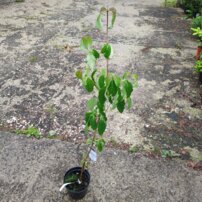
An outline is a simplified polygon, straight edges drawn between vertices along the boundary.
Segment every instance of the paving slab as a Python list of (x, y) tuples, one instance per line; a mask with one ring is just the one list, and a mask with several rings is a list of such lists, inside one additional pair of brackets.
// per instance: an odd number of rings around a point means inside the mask
[[(44, 136), (48, 135), (51, 130), (55, 131), (59, 138), (75, 142), (85, 142), (83, 134), (85, 106), (89, 96), (75, 77), (75, 71), (84, 67), (84, 53), (78, 48), (82, 35), (92, 35), (95, 41), (95, 46), (99, 47), (105, 41), (104, 33), (99, 33), (95, 26), (95, 20), (100, 7), (104, 5), (116, 7), (118, 14), (117, 21), (114, 28), (110, 33), (110, 40), (115, 50), (114, 57), (110, 63), (110, 70), (121, 74), (125, 71), (139, 74), (139, 87), (134, 94), (133, 100), (134, 104), (133, 108), (122, 116), (115, 112), (109, 112), (110, 121), (107, 130), (106, 136), (108, 140), (112, 139), (121, 144), (138, 145), (151, 145), (176, 150), (188, 146), (202, 151), (202, 91), (202, 87), (198, 82), (198, 76), (193, 70), (195, 60), (194, 56), (197, 44), (190, 31), (190, 21), (186, 20), (182, 10), (174, 8), (164, 8), (160, 0), (151, 1), (147, 0), (143, 1), (134, 0), (122, 1), (81, 1), (61, 0), (35, 1), (27, 0), (22, 3), (1, 4), (0, 9), (0, 105), (0, 114), (1, 130), (12, 131), (32, 125), (40, 129)], [(100, 67), (105, 63), (101, 60)]]
[[(201, 202), (202, 196), (201, 188), (202, 184), (202, 175), (201, 171), (195, 171), (187, 167), (183, 161), (177, 160), (151, 159), (134, 155), (122, 150), (107, 149), (103, 154), (99, 155), (97, 162), (92, 164), (89, 169), (91, 176), (91, 181), (88, 193), (81, 201), (92, 202), (118, 202), (122, 201), (133, 202), (175, 202), (179, 201), (188, 202)], [(66, 170), (74, 166), (78, 166), (81, 154), (85, 148), (75, 144), (57, 140), (52, 140), (42, 139), (38, 140), (8, 133), (0, 132), (0, 202), (58, 202), (73, 201), (65, 193), (59, 193), (59, 188), (62, 183), (64, 174)]]
[[(193, 70), (195, 59), (194, 57), (197, 43), (190, 31), (190, 21), (186, 20), (182, 10), (175, 8), (163, 8), (161, 0), (151, 1), (147, 0), (143, 1), (136, 0), (120, 1), (114, 0), (108, 1), (74, 0), (59, 0), (36, 1), (26, 0), (22, 3), (16, 3), (0, 4), (0, 114), (1, 130), (8, 131), (13, 131), (33, 125), (41, 130), (44, 136), (48, 135), (51, 130), (55, 131), (59, 138), (75, 142), (81, 142), (85, 141), (83, 134), (85, 106), (89, 96), (75, 77), (75, 71), (84, 67), (85, 54), (78, 48), (82, 35), (92, 35), (95, 41), (95, 46), (99, 48), (105, 39), (104, 33), (99, 33), (95, 26), (95, 20), (100, 7), (104, 5), (116, 7), (118, 14), (117, 21), (114, 28), (110, 33), (110, 41), (115, 49), (114, 58), (110, 61), (111, 70), (121, 74), (125, 71), (139, 74), (139, 87), (134, 94), (133, 100), (134, 104), (133, 108), (122, 116), (113, 111), (109, 113), (109, 123), (106, 135), (108, 140), (112, 139), (121, 144), (136, 145), (151, 145), (176, 150), (188, 146), (202, 151), (202, 102), (202, 87), (198, 82), (198, 76)], [(100, 67), (105, 63), (101, 60)]]

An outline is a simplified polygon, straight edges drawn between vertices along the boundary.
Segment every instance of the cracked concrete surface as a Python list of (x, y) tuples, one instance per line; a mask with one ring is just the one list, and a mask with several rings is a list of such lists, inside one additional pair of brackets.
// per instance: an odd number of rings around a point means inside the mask
[[(122, 201), (131, 202), (174, 202), (178, 201), (191, 202), (201, 202), (202, 195), (201, 190), (202, 178), (201, 171), (195, 171), (187, 167), (184, 161), (180, 160), (175, 160), (151, 159), (128, 153), (128, 151), (107, 149), (102, 155), (100, 155), (96, 164), (92, 164), (89, 170), (91, 174), (91, 181), (88, 193), (81, 201), (86, 202), (118, 202)], [(0, 132), (0, 202), (44, 202), (48, 201), (55, 202), (64, 202), (71, 201), (65, 193), (59, 193), (59, 188), (63, 181), (63, 177), (66, 170), (78, 164), (83, 147), (78, 150), (78, 145), (57, 140), (50, 140), (44, 139), (38, 140), (6, 133)]]
[[(110, 70), (121, 74), (125, 71), (139, 74), (139, 87), (135, 92), (133, 97), (134, 107), (122, 115), (115, 112), (109, 114), (110, 119), (106, 134), (107, 138), (126, 148), (132, 145), (141, 145), (146, 148), (151, 146), (178, 151), (182, 148), (188, 148), (196, 153), (202, 151), (202, 86), (198, 82), (198, 76), (193, 70), (195, 52), (197, 44), (190, 32), (190, 21), (186, 20), (180, 9), (162, 7), (160, 0), (151, 1), (147, 0), (142, 1), (134, 0), (123, 1), (117, 0), (106, 1), (78, 0), (39, 0), (33, 1), (27, 0), (23, 3), (16, 3), (12, 1), (0, 0), (0, 131), (13, 131), (33, 125), (40, 129), (45, 138), (51, 130), (56, 132), (58, 139), (66, 140), (70, 142), (81, 142), (86, 141), (83, 133), (85, 106), (89, 96), (82, 87), (74, 75), (76, 69), (84, 67), (84, 53), (78, 48), (81, 37), (88, 34), (94, 37), (96, 47), (100, 47), (105, 38), (95, 27), (96, 16), (101, 6), (106, 5), (116, 7), (118, 15), (114, 29), (110, 33), (110, 40), (115, 50), (114, 57), (110, 62)], [(91, 168), (92, 182), (88, 196), (83, 201), (170, 201), (201, 201), (201, 173), (187, 168), (182, 161), (151, 160), (143, 157), (139, 159), (134, 155), (129, 155), (127, 151), (113, 150), (108, 149)], [(0, 133), (1, 164), (0, 169), (0, 198), (1, 202), (44, 201), (68, 201), (67, 196), (58, 194), (58, 188), (61, 184), (64, 171), (74, 165), (78, 165), (77, 159), (76, 146), (71, 143), (42, 139), (36, 140)], [(121, 185), (118, 179), (123, 179)]]
[[(114, 47), (115, 52), (114, 57), (110, 62), (111, 70), (120, 73), (127, 71), (139, 74), (139, 87), (134, 94), (133, 100), (134, 104), (133, 109), (123, 115), (119, 115), (115, 112), (110, 114), (110, 122), (108, 126), (107, 139), (113, 138), (120, 143), (142, 145), (146, 144), (175, 149), (186, 146), (195, 147), (201, 151), (202, 133), (201, 87), (198, 81), (197, 75), (193, 70), (196, 43), (189, 30), (190, 22), (184, 19), (181, 9), (165, 8), (161, 6), (162, 1), (129, 1), (125, 2), (119, 1), (78, 1), (50, 0), (45, 2), (38, 0), (34, 2), (27, 0), (23, 3), (2, 4), (0, 8), (0, 63), (1, 67), (0, 72), (0, 104), (1, 108), (0, 118), (2, 130), (13, 130), (26, 127), (32, 124), (40, 129), (45, 136), (52, 130), (56, 131), (59, 138), (79, 142), (84, 141), (83, 132), (83, 120), (86, 103), (89, 96), (82, 88), (74, 75), (76, 69), (84, 67), (84, 56), (78, 47), (81, 37), (88, 34), (92, 35), (95, 41), (95, 46), (99, 47), (104, 40), (104, 34), (95, 29), (95, 19), (100, 7), (106, 5), (117, 7), (118, 17), (114, 28), (110, 33), (110, 41)], [(175, 143), (167, 137), (175, 135)], [(175, 113), (175, 117), (167, 115)], [(114, 123), (114, 128), (109, 125)]]
[[(82, 36), (89, 34), (93, 36), (97, 47), (104, 41), (104, 33), (100, 33), (95, 28), (95, 19), (100, 7), (108, 2), (98, 1), (78, 1), (50, 0), (45, 2), (39, 1), (31, 2), (3, 4), (0, 8), (0, 58), (1, 71), (0, 80), (0, 100), (1, 110), (0, 117), (2, 130), (7, 129), (13, 130), (26, 127), (32, 124), (40, 129), (45, 136), (52, 130), (56, 131), (59, 138), (80, 142), (84, 141), (83, 132), (83, 120), (86, 103), (89, 96), (82, 88), (74, 75), (76, 69), (84, 67), (84, 56), (78, 46)], [(186, 146), (196, 147), (201, 151), (202, 132), (201, 87), (198, 81), (197, 74), (193, 72), (194, 59), (196, 44), (189, 31), (189, 21), (185, 20), (181, 10), (161, 7), (161, 1), (129, 1), (125, 2), (119, 1), (111, 1), (107, 3), (117, 8), (118, 14), (116, 25), (110, 33), (110, 39), (115, 51), (114, 58), (110, 61), (111, 70), (121, 74), (125, 71), (139, 74), (139, 87), (134, 94), (133, 100), (134, 104), (133, 109), (122, 115), (115, 113), (110, 113), (110, 121), (106, 135), (108, 139), (113, 138), (119, 143), (142, 145), (146, 144), (175, 149)], [(175, 136), (175, 142), (169, 140), (168, 136)], [(167, 115), (175, 113), (176, 118)], [(110, 128), (110, 123), (115, 125)], [(150, 126), (145, 129), (145, 125)]]

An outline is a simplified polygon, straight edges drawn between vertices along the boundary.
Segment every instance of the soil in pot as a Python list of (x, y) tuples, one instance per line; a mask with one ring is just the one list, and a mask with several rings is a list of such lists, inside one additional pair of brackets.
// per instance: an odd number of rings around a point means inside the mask
[(202, 72), (199, 72), (199, 80), (202, 84)]
[(73, 183), (66, 186), (66, 187), (68, 191), (69, 196), (74, 199), (80, 199), (84, 197), (86, 195), (90, 181), (90, 175), (88, 171), (86, 170), (85, 169), (82, 176), (82, 180), (80, 184), (78, 180), (79, 179), (81, 171), (81, 167), (74, 167), (67, 171), (64, 177), (64, 184), (66, 183), (73, 182)]
[(199, 60), (200, 60), (200, 59), (202, 52), (202, 46), (198, 46), (196, 54), (196, 59)]

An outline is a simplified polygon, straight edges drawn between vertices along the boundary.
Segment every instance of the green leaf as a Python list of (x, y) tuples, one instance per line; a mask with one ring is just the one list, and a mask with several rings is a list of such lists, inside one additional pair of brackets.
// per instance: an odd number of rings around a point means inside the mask
[(95, 130), (97, 129), (97, 126), (96, 115), (92, 115), (90, 119), (90, 124), (92, 129)]
[(124, 86), (127, 96), (127, 98), (130, 97), (133, 90), (133, 85), (127, 80), (125, 81), (124, 82)]
[(87, 78), (85, 87), (88, 92), (92, 92), (94, 88), (94, 83), (92, 79), (88, 78)]
[(111, 8), (108, 10), (112, 12), (112, 18), (110, 28), (109, 26), (110, 29), (113, 28), (116, 18), (116, 15), (117, 13), (115, 8)]
[(105, 14), (103, 13), (107, 12), (107, 9), (104, 7), (103, 6), (100, 10), (100, 14)]
[(92, 45), (93, 41), (91, 37), (90, 36), (86, 36), (82, 38), (80, 45), (81, 49), (88, 50), (89, 50)]
[(89, 145), (92, 145), (93, 140), (91, 139), (93, 138), (88, 138), (86, 143)]
[(102, 16), (103, 15), (99, 14), (96, 20), (96, 27), (100, 30), (102, 30), (103, 26), (102, 20)]
[(76, 76), (78, 79), (82, 79), (82, 70), (78, 70), (77, 72), (76, 70)]
[(104, 133), (106, 128), (106, 124), (105, 120), (101, 119), (100, 119), (98, 123), (98, 131), (99, 135), (103, 135), (103, 133)]
[(104, 75), (101, 75), (99, 78), (98, 83), (100, 88), (103, 88), (105, 85), (105, 79)]
[(125, 101), (123, 100), (119, 100), (117, 104), (117, 108), (120, 113), (122, 113), (124, 111), (125, 107)]
[(88, 66), (92, 69), (94, 69), (96, 63), (96, 59), (94, 55), (91, 53), (90, 52), (87, 56), (87, 62)]
[(104, 139), (100, 139), (96, 141), (96, 145), (99, 152), (102, 152), (104, 148), (105, 144), (105, 143)]
[(107, 43), (106, 45), (105, 43), (101, 51), (101, 52), (104, 56), (106, 59), (110, 59), (112, 57), (113, 53), (113, 49), (111, 45)]
[(93, 48), (92, 53), (97, 60), (100, 56), (99, 52), (95, 49), (94, 50)]
[(119, 87), (120, 87), (121, 82), (121, 78), (118, 76), (116, 76), (114, 81), (115, 81), (116, 86)]
[(91, 119), (92, 112), (87, 112), (85, 115), (85, 119), (86, 125), (88, 125), (89, 127), (90, 121), (90, 117)]
[(110, 85), (109, 83), (108, 91), (110, 95), (115, 96), (117, 92), (117, 87), (114, 81), (115, 80), (111, 80)]
[(132, 99), (130, 97), (127, 99), (128, 108), (129, 110), (132, 106)]
[(93, 97), (95, 98), (92, 98), (88, 101), (87, 106), (89, 110), (93, 110), (97, 103), (97, 98)]
[(106, 89), (104, 88), (103, 88), (99, 90), (99, 94), (98, 97), (100, 104), (104, 104), (106, 100), (105, 93)]

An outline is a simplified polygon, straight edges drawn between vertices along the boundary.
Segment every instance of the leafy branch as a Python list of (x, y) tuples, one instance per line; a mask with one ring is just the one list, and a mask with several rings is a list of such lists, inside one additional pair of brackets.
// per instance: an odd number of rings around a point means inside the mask
[[(80, 179), (82, 179), (82, 174), (87, 164), (90, 152), (95, 145), (98, 151), (102, 152), (104, 148), (106, 142), (103, 136), (106, 130), (107, 126), (107, 112), (106, 105), (108, 104), (112, 111), (113, 110), (117, 109), (119, 113), (123, 113), (126, 107), (131, 108), (132, 104), (132, 94), (133, 90), (137, 87), (138, 76), (135, 74), (133, 75), (127, 72), (125, 72), (123, 76), (113, 73), (109, 71), (109, 61), (113, 55), (113, 49), (112, 44), (109, 43), (109, 30), (113, 28), (116, 18), (117, 14), (115, 8), (109, 8), (102, 7), (100, 11), (96, 21), (96, 25), (98, 29), (103, 30), (104, 21), (104, 17), (106, 17), (106, 40), (101, 49), (97, 51), (93, 46), (93, 39), (89, 36), (84, 36), (81, 41), (80, 45), (81, 49), (86, 52), (86, 68), (83, 70), (78, 70), (76, 73), (76, 77), (80, 80), (87, 92), (92, 93), (93, 97), (88, 101), (87, 106), (87, 111), (85, 115), (85, 130), (87, 134), (93, 133), (93, 137), (88, 138), (87, 142), (90, 146), (86, 156), (84, 157)], [(98, 68), (98, 60), (104, 57), (106, 61), (106, 68)], [(109, 19), (111, 16), (111, 21), (109, 24)]]

